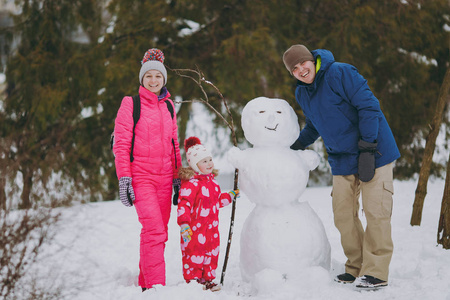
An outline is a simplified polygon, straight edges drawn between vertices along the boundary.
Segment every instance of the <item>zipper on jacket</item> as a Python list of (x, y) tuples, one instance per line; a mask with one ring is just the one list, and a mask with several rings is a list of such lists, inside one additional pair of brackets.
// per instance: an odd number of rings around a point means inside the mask
[[(162, 153), (164, 157), (165, 152), (164, 137), (164, 125), (163, 112), (162, 112), (160, 104), (161, 104), (161, 101), (158, 99), (157, 105), (158, 103), (158, 108), (160, 116), (160, 138), (162, 149)], [(161, 164), (161, 167), (159, 171), (161, 173), (162, 168), (163, 166)]]

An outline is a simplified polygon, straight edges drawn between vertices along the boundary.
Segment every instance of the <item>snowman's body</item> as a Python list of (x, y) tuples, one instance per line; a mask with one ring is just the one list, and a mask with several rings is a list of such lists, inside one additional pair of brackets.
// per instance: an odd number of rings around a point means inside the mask
[(289, 146), (295, 141), (299, 133), (297, 117), (288, 103), (280, 99), (272, 99), (260, 97), (249, 102), (244, 109), (242, 115), (242, 124), (246, 138), (255, 147), (241, 151), (236, 147), (229, 150), (228, 159), (233, 166), (239, 169), (240, 188), (256, 206), (246, 219), (241, 233), (241, 271), (244, 280), (249, 281), (258, 273), (266, 269), (278, 271), (284, 278), (293, 278), (304, 268), (312, 266), (319, 266), (328, 270), (330, 266), (330, 246), (322, 222), (307, 202), (300, 202), (299, 199), (306, 187), (309, 176), (309, 171), (317, 167), (320, 157), (312, 150), (298, 151), (291, 150)]

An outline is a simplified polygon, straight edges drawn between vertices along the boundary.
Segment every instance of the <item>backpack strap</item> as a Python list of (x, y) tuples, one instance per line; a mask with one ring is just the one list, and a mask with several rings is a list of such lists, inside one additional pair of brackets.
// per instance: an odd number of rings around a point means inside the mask
[(136, 125), (139, 120), (140, 116), (141, 105), (140, 100), (140, 96), (138, 95), (136, 95), (132, 97), (133, 101), (133, 121), (134, 123), (133, 128), (133, 132), (131, 144), (130, 157), (130, 162), (133, 162), (134, 160), (133, 154), (135, 137), (135, 129)]
[[(165, 102), (169, 111), (171, 115), (172, 119), (174, 119), (174, 108), (171, 102), (172, 101), (166, 100)], [(173, 150), (175, 161), (175, 166), (177, 166), (177, 160), (175, 147), (175, 143), (173, 138), (172, 137), (172, 142)]]
[(174, 117), (174, 108), (170, 101), (168, 100), (165, 101), (165, 102), (169, 111), (171, 114), (172, 120)]

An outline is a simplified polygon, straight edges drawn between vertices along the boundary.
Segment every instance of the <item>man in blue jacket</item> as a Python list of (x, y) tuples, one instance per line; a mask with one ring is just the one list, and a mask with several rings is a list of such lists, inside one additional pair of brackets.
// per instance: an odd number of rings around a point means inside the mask
[[(367, 85), (367, 80), (362, 77), (354, 66), (348, 64), (336, 62), (331, 52), (323, 49), (310, 51), (303, 45), (293, 45), (283, 54), (283, 61), (287, 69), (298, 81), (295, 96), (306, 117), (306, 126), (301, 130), (298, 140), (290, 147), (295, 150), (304, 149), (321, 137), (325, 145), (333, 176), (332, 201), (335, 225), (341, 234), (341, 243), (346, 256), (345, 273), (338, 275), (335, 280), (342, 283), (352, 283), (356, 281), (356, 286), (362, 288), (375, 288), (388, 285), (389, 266), (393, 251), (393, 244), (391, 236), (391, 224), (393, 185), (393, 162), (401, 156), (389, 126), (380, 108), (379, 102)], [(367, 223), (365, 231), (358, 216), (360, 192), (362, 196), (362, 204)]]

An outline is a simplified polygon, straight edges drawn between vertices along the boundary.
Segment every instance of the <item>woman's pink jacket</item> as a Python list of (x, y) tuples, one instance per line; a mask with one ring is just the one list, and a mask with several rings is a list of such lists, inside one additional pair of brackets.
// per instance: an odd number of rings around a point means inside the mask
[(133, 126), (133, 101), (131, 96), (124, 96), (115, 121), (115, 143), (113, 147), (117, 177), (132, 177), (173, 174), (173, 178), (178, 178), (178, 170), (181, 165), (181, 159), (177, 131), (177, 124), (175, 112), (173, 119), (165, 101), (168, 100), (173, 107), (173, 102), (169, 99), (170, 95), (168, 91), (162, 99), (158, 99), (158, 96), (141, 86), (139, 90), (141, 105), (141, 109), (140, 118), (135, 129), (135, 138), (133, 155), (135, 160), (132, 164), (130, 161), (130, 154)]

